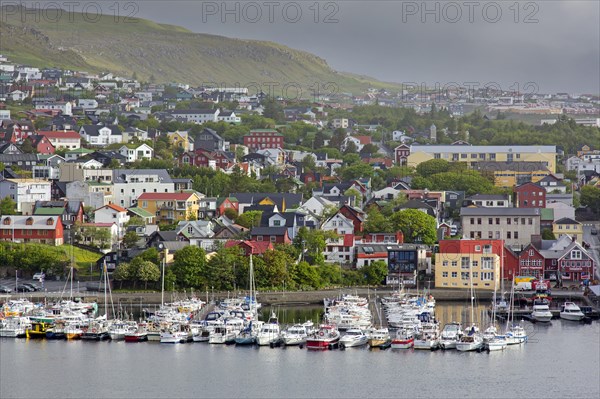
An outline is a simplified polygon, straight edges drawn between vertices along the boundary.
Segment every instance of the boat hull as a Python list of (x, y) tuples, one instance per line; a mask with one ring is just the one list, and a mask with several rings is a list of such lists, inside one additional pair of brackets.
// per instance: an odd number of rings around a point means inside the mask
[(166, 334), (160, 334), (160, 343), (165, 343), (174, 344), (183, 343), (187, 342), (187, 334), (185, 333), (178, 334), (178, 333), (173, 334), (169, 333), (164, 333)]
[(483, 342), (472, 342), (468, 343), (462, 342), (458, 342), (456, 345), (456, 349), (461, 352), (474, 351), (481, 349), (482, 349), (483, 345)]
[(288, 346), (292, 346), (301, 345), (306, 343), (306, 337), (284, 337), (283, 339), (283, 343)]
[(148, 340), (148, 338), (147, 334), (133, 334), (131, 335), (125, 335), (124, 337), (124, 341), (127, 342), (132, 343), (139, 342), (143, 342)]
[(392, 349), (409, 349), (413, 347), (414, 345), (414, 340), (412, 337), (411, 339), (397, 340), (392, 340), (392, 341), (391, 345)]
[(415, 340), (414, 343), (414, 349), (417, 350), (430, 350), (437, 347), (439, 345), (439, 341), (435, 340)]
[(586, 316), (582, 313), (569, 313), (561, 312), (560, 314), (560, 318), (565, 320), (572, 321), (580, 321)]
[(441, 340), (440, 343), (440, 347), (443, 349), (447, 350), (452, 349), (456, 349), (457, 340)]
[(546, 315), (539, 314), (541, 315), (536, 314), (532, 314), (531, 318), (536, 322), (545, 323), (546, 323), (550, 322), (552, 318), (552, 314)]
[(491, 341), (487, 343), (487, 350), (492, 351), (500, 351), (506, 349), (507, 345), (508, 345), (507, 342), (499, 342)]
[(307, 339), (306, 344), (307, 349), (316, 350), (321, 350), (332, 349), (336, 346), (337, 346), (339, 342), (339, 338), (335, 338), (337, 339)]
[(365, 345), (368, 343), (368, 339), (365, 337), (366, 338), (350, 340), (344, 340), (343, 337), (340, 341), (340, 345), (346, 348), (355, 347), (360, 347)]

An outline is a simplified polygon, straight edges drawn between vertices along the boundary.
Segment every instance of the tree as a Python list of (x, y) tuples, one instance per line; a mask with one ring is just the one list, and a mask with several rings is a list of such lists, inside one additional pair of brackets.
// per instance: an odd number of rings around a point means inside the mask
[(120, 162), (116, 159), (111, 159), (111, 160), (107, 167), (109, 169), (119, 169), (121, 166)]
[(137, 273), (136, 278), (144, 283), (144, 288), (147, 289), (148, 282), (157, 282), (161, 276), (161, 272), (158, 266), (152, 262), (148, 261), (142, 261), (137, 268), (136, 273)]
[(544, 240), (555, 240), (556, 238), (551, 229), (547, 228), (546, 228), (542, 230), (542, 233), (541, 238)]
[(367, 144), (366, 143), (360, 151), (360, 154), (372, 154), (374, 155), (378, 153), (379, 152), (379, 148), (377, 145), (370, 143)]
[(28, 138), (26, 138), (23, 142), (21, 146), (21, 150), (23, 153), (30, 154), (35, 152), (35, 148), (34, 148), (30, 139)]
[[(126, 222), (125, 226), (144, 226), (145, 224), (145, 222), (143, 218), (139, 216), (133, 216)], [(93, 210), (92, 208), (92, 212), (93, 214)]]
[(384, 281), (388, 273), (388, 269), (387, 265), (385, 261), (376, 261), (368, 265), (363, 267), (362, 270), (364, 274), (365, 282), (370, 285), (381, 285)]
[(367, 218), (364, 224), (364, 229), (365, 233), (391, 232), (392, 228), (389, 218), (383, 215), (377, 206), (371, 206), (367, 211)]
[(421, 243), (428, 245), (433, 245), (436, 241), (436, 222), (435, 218), (419, 210), (413, 209), (405, 209), (395, 213), (391, 216), (391, 220), (395, 228), (395, 232), (399, 230), (403, 232), (406, 242)]
[(353, 202), (354, 206), (361, 207), (362, 203), (362, 195), (357, 189), (353, 188), (350, 188), (344, 192), (344, 196), (351, 197), (353, 198)]
[(264, 106), (263, 117), (271, 119), (278, 123), (282, 123), (285, 122), (285, 118), (284, 114), (283, 109), (276, 99), (269, 97), (262, 101), (262, 105)]
[(358, 152), (358, 148), (354, 142), (350, 140), (350, 141), (347, 142), (345, 148), (343, 152), (345, 154), (354, 154)]
[(593, 211), (598, 214), (600, 214), (600, 188), (594, 186), (588, 185), (584, 185), (586, 186), (581, 187), (580, 194), (580, 202), (582, 206), (589, 207)]
[(14, 215), (15, 213), (16, 204), (8, 195), (1, 200), (0, 201), (0, 215)]
[(149, 261), (157, 265), (160, 265), (161, 261), (161, 254), (156, 247), (152, 247), (137, 256), (138, 257), (145, 261)]
[(240, 225), (244, 227), (249, 228), (254, 227), (259, 225), (262, 215), (262, 211), (248, 211), (238, 216), (235, 222)]
[(417, 165), (416, 170), (419, 175), (423, 177), (428, 177), (435, 174), (444, 172), (448, 171), (450, 167), (450, 163), (448, 161), (441, 159), (432, 159), (421, 163)]
[(177, 284), (181, 287), (190, 287), (199, 288), (206, 287), (208, 283), (209, 283), (205, 277), (206, 256), (204, 250), (196, 246), (187, 246), (177, 251), (174, 256), (174, 262), (172, 268), (171, 268), (175, 276)]
[(116, 268), (114, 272), (113, 273), (113, 279), (120, 282), (120, 288), (122, 288), (123, 282), (126, 281), (131, 280), (131, 267), (129, 263), (120, 263)]
[(127, 248), (131, 248), (135, 246), (139, 240), (139, 238), (136, 232), (134, 231), (128, 231), (123, 237), (123, 245)]
[(339, 128), (334, 131), (331, 139), (329, 145), (331, 147), (340, 150), (341, 146), (347, 135), (346, 130), (342, 128)]

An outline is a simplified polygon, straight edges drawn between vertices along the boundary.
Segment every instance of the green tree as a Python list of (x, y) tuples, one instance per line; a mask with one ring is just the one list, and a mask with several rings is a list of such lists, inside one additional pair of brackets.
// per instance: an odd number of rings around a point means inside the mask
[(152, 247), (143, 252), (136, 257), (138, 257), (145, 261), (149, 261), (157, 265), (161, 265), (162, 256), (158, 249), (154, 247)]
[(582, 206), (588, 207), (597, 214), (600, 214), (600, 188), (590, 185), (586, 185), (580, 188), (580, 202)]
[(354, 142), (352, 141), (348, 141), (343, 151), (344, 154), (355, 154), (358, 152), (358, 148)]
[(128, 263), (123, 262), (118, 265), (113, 273), (113, 279), (120, 282), (120, 288), (122, 288), (123, 282), (127, 281), (132, 279), (131, 274), (131, 269), (132, 271), (130, 264)]
[(428, 177), (435, 174), (445, 172), (450, 169), (450, 164), (448, 161), (441, 159), (433, 159), (421, 163), (417, 165), (416, 170), (419, 175), (423, 177)]
[(277, 100), (269, 96), (264, 101), (263, 99), (262, 105), (264, 106), (263, 117), (271, 119), (277, 122), (277, 123), (281, 123), (285, 122), (285, 118), (284, 114), (283, 109)]
[(292, 266), (290, 270), (290, 276), (291, 280), (295, 283), (296, 288), (304, 290), (311, 288), (312, 289), (318, 289), (320, 286), (320, 276), (316, 267), (310, 265), (308, 262), (302, 261), (297, 264)]
[(339, 128), (334, 131), (331, 139), (329, 145), (331, 147), (340, 150), (343, 142), (347, 135), (346, 130), (342, 128)]
[(136, 245), (139, 240), (139, 238), (136, 232), (134, 231), (128, 231), (123, 237), (123, 245), (127, 248), (132, 248)]
[(380, 285), (384, 282), (388, 272), (388, 268), (385, 261), (376, 261), (368, 265), (363, 267), (362, 270), (364, 274), (365, 282), (370, 285)]
[(262, 215), (262, 211), (247, 211), (237, 217), (238, 218), (234, 221), (238, 224), (244, 227), (249, 228), (259, 226)]
[(13, 215), (15, 214), (16, 204), (8, 195), (1, 200), (0, 201), (0, 215)]
[(435, 218), (419, 210), (413, 209), (406, 209), (394, 213), (391, 217), (391, 220), (395, 228), (395, 231), (402, 231), (406, 242), (417, 243), (422, 243), (428, 245), (433, 245), (436, 241), (436, 222)]
[(555, 240), (556, 238), (551, 229), (547, 228), (546, 228), (542, 230), (541, 238), (544, 240)]
[(362, 195), (357, 189), (351, 188), (344, 192), (344, 196), (351, 197), (353, 198), (353, 202), (354, 206), (358, 207), (362, 207)]
[(148, 282), (157, 282), (161, 276), (161, 272), (158, 266), (152, 262), (148, 261), (142, 261), (139, 265), (136, 271), (137, 273), (136, 278), (144, 283), (144, 288), (147, 289)]
[(207, 286), (208, 282), (205, 276), (206, 268), (206, 256), (204, 250), (196, 246), (187, 246), (177, 251), (174, 256), (174, 262), (171, 268), (175, 276), (178, 286), (183, 287), (203, 288)]
[(30, 154), (35, 152), (35, 148), (34, 148), (30, 139), (29, 138), (25, 138), (21, 146), (21, 150), (23, 153)]
[(377, 206), (371, 206), (367, 211), (367, 218), (364, 224), (364, 229), (365, 233), (392, 232), (392, 225), (388, 217), (384, 216), (381, 212)]

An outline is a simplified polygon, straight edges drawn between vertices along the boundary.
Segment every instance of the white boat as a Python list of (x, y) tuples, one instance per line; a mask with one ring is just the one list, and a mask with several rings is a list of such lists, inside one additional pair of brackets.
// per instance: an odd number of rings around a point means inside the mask
[(281, 334), (281, 337), (285, 345), (300, 345), (305, 344), (308, 336), (314, 332), (312, 320), (301, 324), (296, 324), (290, 327)]
[(521, 344), (527, 341), (527, 334), (525, 330), (522, 326), (514, 324), (505, 334), (506, 343), (509, 345), (514, 345)]
[(184, 325), (177, 324), (173, 324), (170, 328), (160, 331), (160, 343), (172, 343), (174, 344), (187, 342), (189, 333)]
[(214, 330), (210, 333), (208, 341), (211, 344), (227, 344), (234, 343), (238, 331), (232, 329), (231, 327), (224, 324), (221, 325), (215, 325)]
[(481, 349), (483, 346), (483, 340), (482, 336), (478, 333), (469, 334), (463, 335), (460, 339), (456, 344), (456, 349), (459, 351), (473, 351)]
[(531, 314), (531, 318), (537, 322), (550, 322), (553, 316), (549, 309), (549, 306), (546, 304), (534, 304), (533, 309)]
[(486, 346), (489, 351), (497, 351), (504, 350), (507, 346), (508, 344), (506, 338), (503, 336), (497, 336), (487, 342)]
[(256, 343), (260, 346), (271, 345), (269, 344), (274, 343), (279, 340), (280, 334), (280, 328), (279, 324), (275, 323), (265, 323), (256, 337)]
[(455, 322), (452, 322), (445, 325), (440, 335), (440, 345), (442, 349), (456, 349), (456, 344), (460, 339), (462, 335), (461, 327), (459, 323)]
[(399, 329), (396, 333), (396, 337), (392, 340), (391, 345), (391, 349), (408, 349), (414, 347), (414, 332), (411, 330), (403, 329)]
[(340, 342), (340, 347), (344, 348), (353, 347), (357, 347), (362, 346), (368, 344), (369, 338), (362, 330), (358, 329), (349, 329), (340, 339), (339, 344)]
[(439, 334), (439, 329), (436, 323), (427, 322), (423, 324), (422, 330), (420, 332), (415, 338), (414, 343), (414, 349), (419, 349), (430, 350), (439, 347), (440, 343)]
[(582, 312), (580, 308), (575, 303), (571, 302), (565, 302), (561, 309), (560, 318), (563, 319), (573, 321), (580, 321), (586, 316)]
[(0, 337), (17, 338), (25, 337), (27, 329), (31, 328), (31, 323), (28, 318), (15, 316), (13, 317), (9, 317), (3, 320), (0, 320)]
[(120, 340), (124, 340), (126, 334), (136, 332), (137, 328), (135, 323), (118, 321), (111, 324), (107, 331), (109, 335), (111, 340), (119, 341)]

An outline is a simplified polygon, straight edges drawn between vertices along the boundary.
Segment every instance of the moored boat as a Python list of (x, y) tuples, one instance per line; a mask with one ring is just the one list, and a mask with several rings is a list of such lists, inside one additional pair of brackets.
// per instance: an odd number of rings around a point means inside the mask
[(26, 331), (26, 338), (46, 338), (47, 330), (53, 325), (42, 321), (35, 321), (30, 323), (30, 327)]
[(307, 339), (309, 335), (313, 333), (313, 322), (309, 321), (302, 324), (296, 324), (290, 327), (281, 334), (281, 337), (285, 345), (301, 345), (305, 344)]
[(561, 309), (560, 316), (561, 319), (572, 321), (581, 321), (585, 316), (579, 307), (575, 303), (571, 302), (565, 302)]
[(397, 330), (395, 338), (392, 340), (391, 345), (392, 349), (408, 349), (414, 347), (414, 334), (412, 330), (404, 329)]
[(340, 334), (338, 330), (332, 325), (321, 325), (318, 331), (313, 334), (307, 338), (306, 345), (307, 349), (315, 349), (319, 350), (330, 349), (334, 349), (338, 345), (340, 338)]
[(362, 330), (358, 329), (349, 329), (340, 339), (340, 348), (358, 347), (363, 346), (367, 344), (369, 340), (369, 338)]
[(542, 323), (550, 322), (553, 316), (549, 309), (549, 307), (547, 304), (535, 303), (531, 315), (531, 319), (537, 322), (544, 322)]
[(391, 343), (391, 339), (388, 328), (380, 328), (372, 331), (369, 335), (368, 339), (368, 343), (371, 348), (376, 347), (381, 347)]

